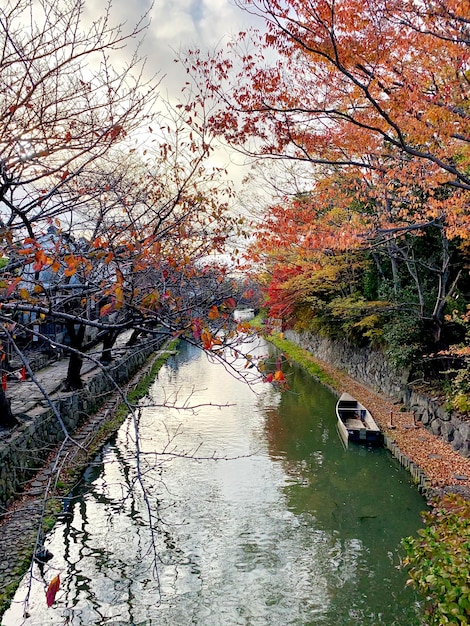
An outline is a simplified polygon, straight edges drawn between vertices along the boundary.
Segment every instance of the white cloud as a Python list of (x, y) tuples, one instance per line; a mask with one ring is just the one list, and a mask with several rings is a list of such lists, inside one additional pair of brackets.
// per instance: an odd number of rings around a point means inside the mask
[[(157, 75), (161, 77), (161, 94), (172, 102), (178, 99), (187, 77), (186, 71), (181, 64), (174, 61), (179, 52), (183, 56), (187, 49), (211, 50), (237, 35), (240, 30), (244, 30), (253, 25), (261, 27), (262, 23), (249, 13), (237, 7), (234, 0), (155, 0), (153, 6), (151, 0), (112, 0), (111, 19), (113, 24), (126, 23), (125, 30), (133, 27), (145, 13), (149, 12), (150, 24), (140, 50), (141, 54), (146, 57), (146, 71), (148, 75)], [(221, 149), (213, 157), (214, 163), (228, 168), (232, 179), (237, 180), (237, 188), (246, 171), (234, 162), (241, 162), (241, 156)], [(85, 15), (87, 20), (97, 19), (101, 15), (103, 10), (95, 0), (85, 0)], [(130, 50), (121, 50), (111, 59), (113, 63), (124, 62), (125, 56), (130, 54)]]
[[(253, 17), (235, 5), (233, 0), (155, 0), (152, 7), (151, 0), (113, 0), (111, 12), (112, 23), (126, 23), (129, 29), (148, 11), (151, 22), (141, 49), (146, 58), (149, 72), (167, 75), (165, 82), (170, 92), (178, 86), (174, 77), (175, 71), (174, 65), (175, 51), (182, 51), (194, 47), (204, 50), (213, 48), (253, 22)], [(86, 0), (84, 15), (87, 21), (98, 18), (102, 13), (103, 5), (93, 0)]]

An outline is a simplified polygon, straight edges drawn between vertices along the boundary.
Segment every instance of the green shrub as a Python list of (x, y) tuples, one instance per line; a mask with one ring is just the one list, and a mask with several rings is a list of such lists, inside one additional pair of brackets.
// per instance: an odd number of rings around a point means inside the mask
[(448, 409), (456, 411), (462, 414), (470, 414), (470, 363), (466, 362), (459, 370), (450, 370), (446, 373), (451, 376), (445, 388), (446, 391), (447, 401), (446, 405)]
[(457, 495), (449, 495), (429, 512), (424, 514), (425, 528), (419, 531), (417, 538), (408, 537), (402, 541), (407, 554), (404, 564), (409, 568), (409, 584), (413, 585), (426, 599), (430, 626), (440, 626), (446, 624), (466, 625), (470, 623), (470, 502)]
[(403, 312), (399, 315), (393, 315), (389, 322), (384, 326), (383, 339), (386, 346), (386, 354), (392, 364), (398, 368), (408, 367), (413, 365), (418, 355), (423, 354), (425, 343), (424, 339), (426, 332), (422, 321), (411, 313), (406, 314)]
[(319, 364), (309, 351), (283, 338), (282, 333), (280, 334), (272, 334), (267, 337), (267, 340), (279, 349), (289, 360), (293, 360), (311, 375), (324, 384), (335, 387), (335, 382), (331, 376), (321, 368)]

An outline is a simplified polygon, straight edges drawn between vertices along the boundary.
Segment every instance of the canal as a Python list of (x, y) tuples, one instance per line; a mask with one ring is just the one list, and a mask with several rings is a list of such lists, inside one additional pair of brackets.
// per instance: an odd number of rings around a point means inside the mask
[[(136, 461), (135, 425), (130, 417), (86, 472), (83, 483), (72, 499), (68, 515), (46, 537), (46, 546), (54, 556), (41, 574), (35, 565), (32, 577), (26, 576), (1, 624), (7, 626), (81, 625), (250, 626), (418, 625), (420, 610), (412, 590), (405, 586), (406, 574), (400, 567), (400, 539), (416, 532), (425, 503), (405, 472), (386, 450), (352, 447), (345, 451), (336, 429), (335, 397), (297, 367), (288, 371), (289, 390), (282, 393), (271, 385), (260, 383), (251, 389), (193, 347), (183, 344), (180, 352), (165, 365), (143, 404), (139, 422), (139, 465)], [(45, 586), (58, 572), (62, 581), (53, 607), (46, 608)], [(267, 345), (250, 346), (249, 351), (267, 351)]]

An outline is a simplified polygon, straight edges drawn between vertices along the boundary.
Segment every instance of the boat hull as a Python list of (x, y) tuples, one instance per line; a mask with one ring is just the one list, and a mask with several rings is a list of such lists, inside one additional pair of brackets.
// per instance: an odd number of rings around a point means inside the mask
[(343, 440), (346, 445), (350, 442), (362, 443), (372, 445), (383, 445), (383, 435), (369, 411), (349, 394), (345, 393), (340, 398), (336, 406), (336, 411), (338, 423), (338, 430)]

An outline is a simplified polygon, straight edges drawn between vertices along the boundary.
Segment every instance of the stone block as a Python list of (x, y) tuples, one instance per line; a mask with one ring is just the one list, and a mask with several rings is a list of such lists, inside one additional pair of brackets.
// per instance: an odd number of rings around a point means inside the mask
[(422, 413), (422, 417), (421, 420), (424, 426), (429, 426), (431, 422), (431, 416), (428, 410), (426, 410)]
[(459, 429), (460, 433), (461, 431), (462, 437), (466, 442), (470, 442), (470, 424), (469, 422), (465, 422), (460, 425)]
[(454, 434), (455, 430), (453, 424), (449, 421), (443, 421), (445, 422), (441, 422), (441, 435), (446, 441), (451, 442), (454, 440)]
[(460, 448), (459, 453), (463, 456), (467, 458), (470, 458), (470, 442), (466, 441), (462, 447)]
[(448, 412), (443, 408), (439, 406), (434, 407), (434, 412), (437, 418), (444, 422), (450, 421), (451, 420), (451, 416), (449, 412)]

